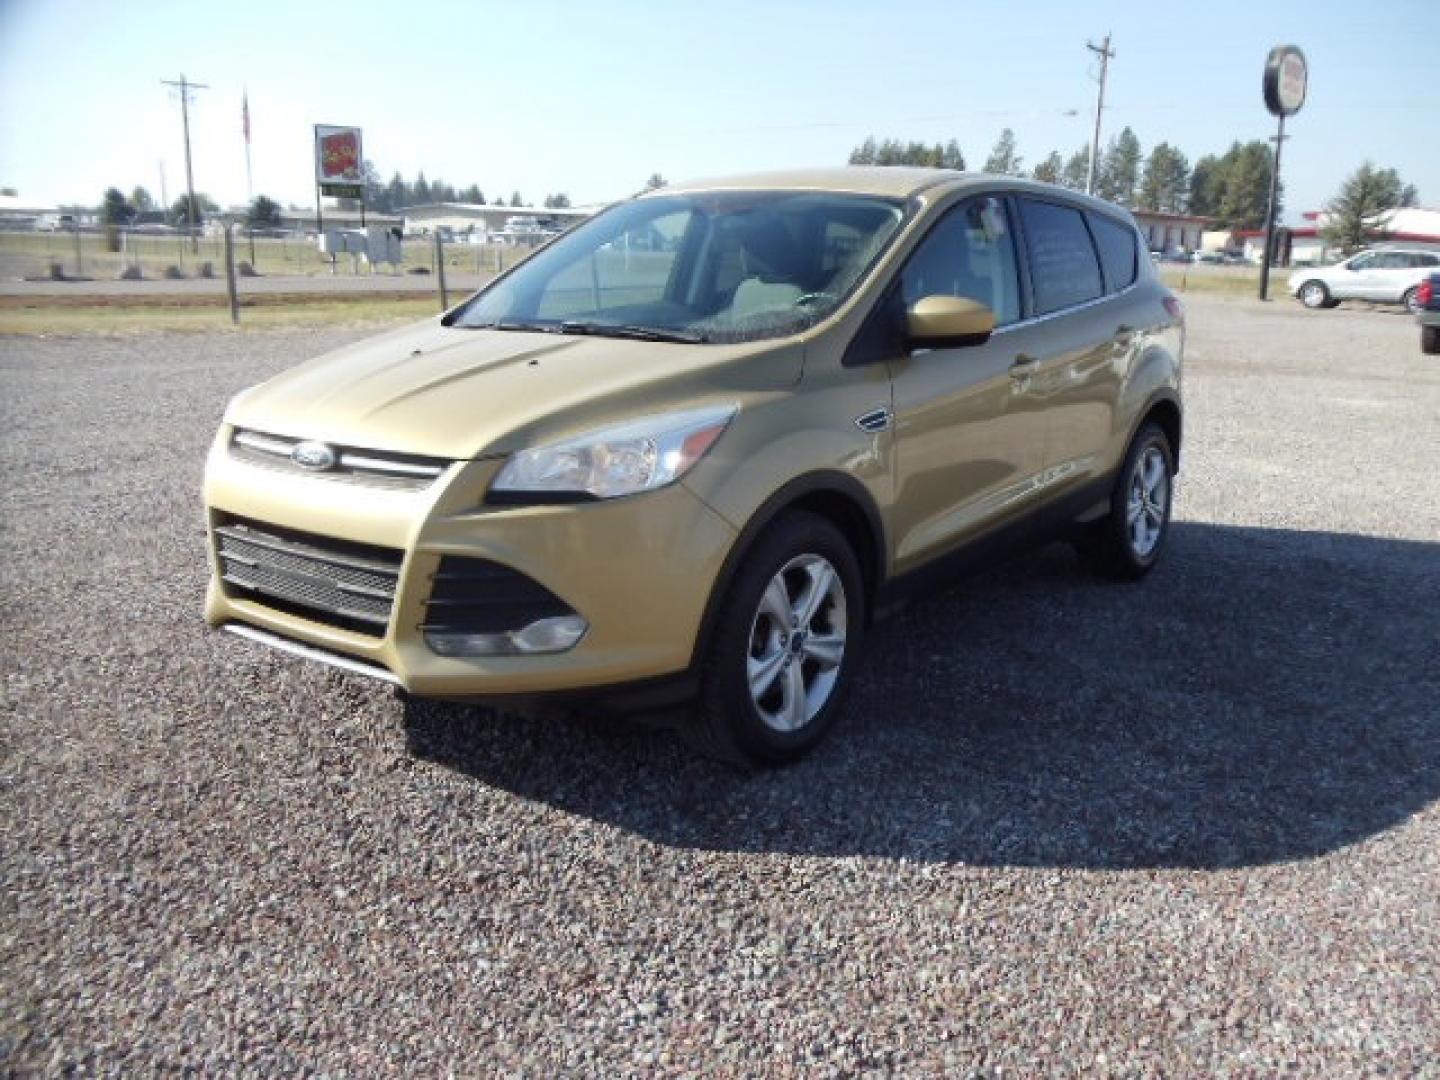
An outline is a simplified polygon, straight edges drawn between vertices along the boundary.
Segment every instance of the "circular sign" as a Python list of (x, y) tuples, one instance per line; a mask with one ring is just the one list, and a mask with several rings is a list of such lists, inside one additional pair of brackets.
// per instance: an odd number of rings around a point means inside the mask
[(1304, 54), (1297, 46), (1283, 45), (1272, 49), (1267, 57), (1263, 81), (1263, 91), (1265, 103), (1269, 111), (1276, 116), (1289, 116), (1299, 112), (1306, 98), (1308, 79), (1308, 67)]

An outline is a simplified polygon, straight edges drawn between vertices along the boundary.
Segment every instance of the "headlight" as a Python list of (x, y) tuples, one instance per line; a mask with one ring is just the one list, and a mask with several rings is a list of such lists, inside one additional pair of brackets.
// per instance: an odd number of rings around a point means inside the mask
[(515, 496), (538, 495), (611, 498), (660, 488), (680, 478), (706, 453), (727, 427), (739, 408), (734, 404), (640, 418), (566, 441), (517, 452), (506, 463), (491, 486), (491, 491)]

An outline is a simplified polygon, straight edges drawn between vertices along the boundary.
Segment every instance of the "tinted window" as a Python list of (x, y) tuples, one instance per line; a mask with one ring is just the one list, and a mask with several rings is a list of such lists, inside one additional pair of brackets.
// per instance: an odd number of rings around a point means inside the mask
[(1044, 314), (1100, 297), (1103, 292), (1100, 269), (1093, 244), (1080, 212), (1068, 207), (1022, 198), (1020, 203), (1037, 313)]
[(1109, 217), (1101, 214), (1089, 214), (1089, 219), (1104, 269), (1109, 289), (1113, 293), (1134, 284), (1138, 271), (1136, 238), (1133, 230)]
[(1020, 309), (1016, 252), (1003, 201), (989, 197), (976, 199), (948, 211), (912, 255), (901, 276), (901, 288), (907, 306), (924, 297), (936, 295), (964, 297), (976, 300), (991, 308), (999, 326), (1019, 319)]
[(1423, 267), (1431, 267), (1440, 266), (1440, 256), (1432, 255), (1422, 255), (1418, 257), (1419, 259), (1419, 265)]

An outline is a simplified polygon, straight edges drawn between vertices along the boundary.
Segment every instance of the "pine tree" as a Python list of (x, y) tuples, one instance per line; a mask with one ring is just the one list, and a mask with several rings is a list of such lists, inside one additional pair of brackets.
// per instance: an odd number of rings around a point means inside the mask
[(848, 163), (852, 165), (871, 165), (876, 163), (877, 147), (874, 139), (872, 135), (865, 139), (863, 143), (852, 150), (849, 157)]
[(1016, 142), (1013, 130), (1007, 127), (1002, 132), (985, 164), (984, 171), (988, 173), (1019, 176), (1024, 174), (1022, 159), (1016, 151)]
[(1139, 184), (1142, 153), (1139, 141), (1132, 129), (1127, 126), (1108, 144), (1096, 182), (1096, 194), (1103, 198), (1128, 206), (1134, 204)]
[(1218, 214), (1220, 194), (1223, 190), (1223, 171), (1220, 158), (1211, 154), (1202, 157), (1196, 162), (1191, 174), (1189, 184), (1188, 207), (1190, 213), (1204, 217), (1214, 217)]
[(1182, 213), (1186, 205), (1190, 176), (1188, 161), (1182, 153), (1164, 141), (1154, 147), (1145, 164), (1137, 203), (1141, 208), (1173, 213)]
[(1061, 184), (1064, 171), (1064, 161), (1059, 151), (1052, 151), (1045, 159), (1035, 166), (1031, 177), (1037, 181), (1052, 184)]
[(1403, 205), (1406, 194), (1415, 194), (1413, 186), (1403, 185), (1395, 169), (1377, 169), (1368, 159), (1346, 179), (1339, 193), (1326, 207), (1327, 217), (1324, 233), (1326, 242), (1338, 246), (1347, 253), (1359, 249), (1382, 222), (1376, 220), (1383, 212)]
[[(1264, 227), (1268, 203), (1272, 160), (1270, 148), (1264, 141), (1257, 140), (1234, 148), (1227, 154), (1228, 164), (1222, 160), (1223, 174), (1223, 191), (1215, 214), (1224, 226), (1233, 229), (1253, 229)], [(1283, 196), (1283, 186), (1277, 189), (1276, 213), (1278, 218)]]
[(1090, 150), (1089, 146), (1081, 146), (1066, 162), (1060, 181), (1063, 186), (1076, 191), (1083, 191), (1087, 188), (1089, 176)]

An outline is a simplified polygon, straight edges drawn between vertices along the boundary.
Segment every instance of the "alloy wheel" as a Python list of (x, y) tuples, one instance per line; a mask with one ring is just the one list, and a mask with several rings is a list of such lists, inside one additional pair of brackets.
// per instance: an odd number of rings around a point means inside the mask
[(845, 589), (840, 575), (828, 560), (816, 554), (802, 554), (788, 561), (771, 580), (761, 598), (751, 626), (746, 675), (752, 700), (763, 722), (774, 731), (793, 732), (802, 728), (820, 712), (834, 691), (845, 655), (847, 626)]
[(1134, 554), (1142, 559), (1148, 558), (1155, 550), (1163, 533), (1168, 512), (1169, 477), (1165, 457), (1158, 445), (1149, 445), (1138, 457), (1130, 479), (1126, 518), (1129, 541)]

